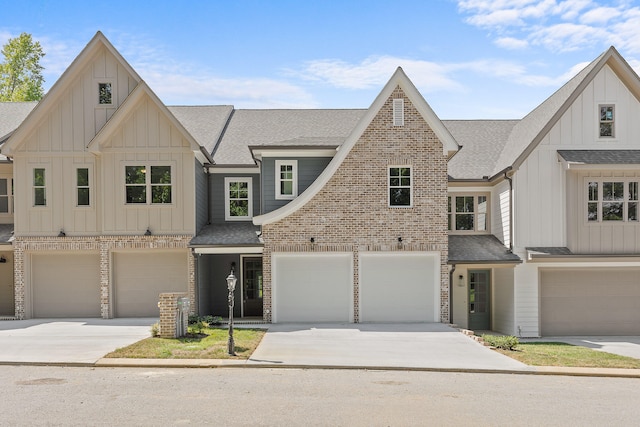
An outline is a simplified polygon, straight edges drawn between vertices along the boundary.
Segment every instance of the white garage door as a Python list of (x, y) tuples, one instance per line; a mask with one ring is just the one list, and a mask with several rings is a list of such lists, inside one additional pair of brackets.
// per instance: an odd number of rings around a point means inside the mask
[(540, 310), (541, 332), (542, 336), (567, 335), (640, 335), (640, 268), (592, 269), (556, 269), (540, 270)]
[(439, 254), (433, 253), (360, 253), (360, 322), (439, 322), (439, 283), (440, 279), (439, 264)]
[(187, 263), (188, 251), (182, 251), (153, 251), (140, 253), (126, 252), (114, 254), (113, 272), (115, 280), (115, 293), (114, 300), (116, 317), (159, 317), (158, 302), (160, 293), (173, 292), (188, 292), (188, 270)]
[(352, 310), (353, 303), (352, 268), (352, 257), (351, 253), (327, 254), (282, 254), (273, 253), (272, 258), (272, 270), (273, 310), (272, 321), (277, 322), (346, 322), (353, 321)]
[(32, 316), (37, 318), (62, 317), (101, 317), (100, 298), (100, 285), (99, 254), (81, 253), (48, 253), (46, 254), (32, 254), (30, 258), (31, 264), (32, 300)]

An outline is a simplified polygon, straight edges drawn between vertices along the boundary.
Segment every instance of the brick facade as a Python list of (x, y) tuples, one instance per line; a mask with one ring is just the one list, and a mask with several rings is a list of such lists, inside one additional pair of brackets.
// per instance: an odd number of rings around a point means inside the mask
[[(447, 220), (447, 160), (440, 141), (399, 85), (384, 104), (326, 185), (306, 204), (283, 219), (262, 226), (263, 254), (264, 319), (270, 322), (272, 313), (271, 284), (272, 252), (352, 252), (354, 262), (354, 320), (358, 322), (359, 281), (358, 272), (359, 254), (368, 251), (428, 251), (440, 253), (440, 320), (448, 323), (449, 309), (449, 281), (447, 265), (448, 245)], [(413, 207), (388, 207), (388, 167), (395, 165), (412, 167)], [(393, 112), (392, 99), (404, 98), (404, 126), (393, 126), (392, 120)], [(311, 237), (315, 239), (314, 243), (309, 242)]]
[[(76, 252), (92, 251), (100, 254), (100, 282), (101, 318), (112, 318), (113, 309), (111, 296), (113, 288), (111, 266), (112, 251), (125, 250), (184, 249), (187, 264), (188, 278), (188, 290), (187, 295), (191, 301), (195, 301), (195, 272), (193, 255), (188, 249), (188, 245), (192, 237), (187, 235), (171, 236), (108, 236), (86, 237), (16, 237), (13, 243), (14, 255), (15, 315), (17, 319), (25, 319), (27, 312), (26, 289), (26, 257), (32, 253), (57, 251)], [(192, 314), (196, 308), (193, 303), (191, 309)]]

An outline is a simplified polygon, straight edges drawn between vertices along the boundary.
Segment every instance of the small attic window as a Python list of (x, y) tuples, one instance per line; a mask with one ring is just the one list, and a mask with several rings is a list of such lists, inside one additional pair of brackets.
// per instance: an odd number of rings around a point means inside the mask
[(112, 105), (112, 83), (108, 82), (98, 83), (98, 104), (103, 105)]
[(614, 105), (608, 104), (606, 105), (599, 105), (600, 110), (599, 129), (600, 129), (599, 134), (600, 137), (615, 137), (615, 131), (614, 127), (615, 121), (615, 109)]
[(393, 126), (404, 126), (404, 99), (393, 99)]

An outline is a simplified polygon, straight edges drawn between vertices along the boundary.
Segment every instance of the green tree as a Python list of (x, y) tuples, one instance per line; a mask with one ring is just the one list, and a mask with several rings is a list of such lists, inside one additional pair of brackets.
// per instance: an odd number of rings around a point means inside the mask
[(22, 33), (18, 37), (10, 39), (2, 48), (2, 53), (4, 60), (0, 64), (0, 101), (16, 102), (19, 101), (36, 101), (41, 99), (44, 94), (43, 84), (44, 80), (42, 73), (43, 68), (40, 64), (40, 60), (45, 55), (39, 42), (33, 40), (31, 35), (27, 33)]

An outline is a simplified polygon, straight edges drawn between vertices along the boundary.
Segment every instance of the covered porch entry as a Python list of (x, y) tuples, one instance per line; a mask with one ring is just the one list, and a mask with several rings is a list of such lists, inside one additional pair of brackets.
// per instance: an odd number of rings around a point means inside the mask
[(249, 223), (240, 224), (215, 224), (207, 226), (192, 240), (191, 245), (195, 258), (197, 313), (201, 316), (211, 315), (225, 318), (229, 316), (227, 278), (231, 272), (238, 278), (234, 294), (234, 318), (239, 318), (263, 320), (263, 290), (262, 245), (257, 235), (258, 228)]

